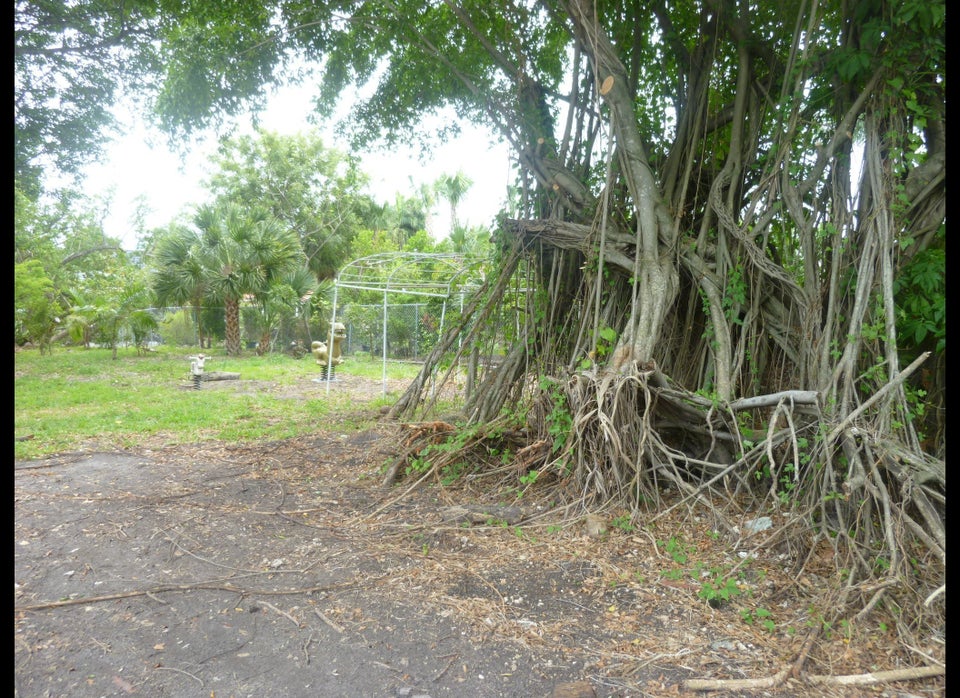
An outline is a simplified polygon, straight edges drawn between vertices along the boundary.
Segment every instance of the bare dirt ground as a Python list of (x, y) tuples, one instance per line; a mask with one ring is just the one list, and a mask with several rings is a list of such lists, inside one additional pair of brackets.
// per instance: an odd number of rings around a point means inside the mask
[[(756, 559), (743, 566), (732, 599), (715, 609), (698, 596), (703, 580), (742, 561), (746, 540), (739, 547), (713, 533), (709, 522), (680, 508), (643, 526), (551, 514), (551, 502), (457, 484), (447, 488), (432, 480), (413, 488), (411, 477), (385, 489), (382, 474), (403, 441), (403, 426), (384, 422), (359, 431), (353, 414), (308, 437), (251, 445), (212, 443), (175, 447), (149, 442), (132, 452), (90, 443), (77, 452), (15, 465), (15, 695), (24, 698), (47, 696), (360, 697), (439, 696), (564, 698), (695, 695), (694, 688), (713, 686), (712, 696), (944, 696), (944, 676), (846, 687), (836, 678), (907, 666), (892, 636), (878, 624), (850, 631), (809, 634), (817, 621), (816, 600), (829, 579), (812, 574), (793, 580), (789, 561), (773, 547), (749, 545)], [(350, 378), (332, 387), (355, 392), (358, 414), (382, 389), (381, 382)], [(281, 390), (275, 386), (224, 380), (216, 390)], [(799, 677), (771, 680), (801, 657), (806, 661)], [(942, 637), (918, 650), (943, 657)], [(287, 391), (294, 400), (316, 390), (315, 384)]]

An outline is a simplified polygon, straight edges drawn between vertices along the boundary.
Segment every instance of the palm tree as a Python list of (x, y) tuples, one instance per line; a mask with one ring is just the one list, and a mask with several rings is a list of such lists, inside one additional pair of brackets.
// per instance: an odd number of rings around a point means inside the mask
[(481, 227), (470, 227), (458, 225), (450, 231), (449, 240), (455, 253), (471, 257), (484, 257), (490, 244), (489, 240), (491, 235), (488, 229)]
[(270, 351), (273, 330), (277, 328), (285, 318), (302, 317), (306, 320), (304, 312), (308, 306), (310, 299), (318, 287), (318, 282), (313, 273), (305, 266), (293, 267), (284, 273), (275, 277), (267, 286), (256, 294), (256, 301), (260, 309), (262, 335), (257, 350), (257, 354), (264, 354)]
[(65, 320), (65, 326), (71, 340), (82, 345), (85, 349), (89, 349), (92, 341), (98, 310), (97, 306), (83, 294), (76, 292), (69, 294), (70, 310)]
[[(432, 184), (422, 183), (416, 191), (416, 199), (422, 208), (423, 216), (423, 227), (428, 233), (433, 234), (432, 216), (431, 213), (436, 202), (436, 197), (438, 182)], [(413, 176), (408, 177), (411, 187), (414, 187)], [(400, 208), (398, 200), (398, 209)]]
[(438, 194), (449, 203), (451, 212), (451, 229), (456, 229), (459, 224), (457, 213), (457, 207), (473, 184), (473, 181), (460, 170), (454, 175), (444, 174), (440, 176), (435, 185)]
[(128, 329), (133, 336), (138, 354), (142, 352), (148, 333), (157, 328), (157, 322), (147, 309), (152, 297), (149, 287), (144, 279), (138, 274), (123, 274), (118, 280), (119, 284), (116, 292), (101, 305), (97, 314), (96, 322), (100, 333), (108, 343), (112, 351), (112, 357), (115, 361), (118, 357), (118, 344), (124, 329)]
[(200, 348), (204, 347), (204, 333), (201, 310), (207, 291), (207, 278), (198, 255), (200, 247), (200, 235), (194, 230), (184, 227), (173, 227), (158, 238), (152, 252), (153, 273), (151, 283), (159, 306), (176, 306), (191, 305), (194, 309), (194, 317), (197, 329), (197, 337)]
[(392, 209), (393, 219), (391, 226), (391, 230), (395, 236), (398, 247), (403, 249), (410, 237), (419, 231), (427, 228), (426, 206), (429, 199), (423, 194), (419, 197), (407, 197), (398, 193), (395, 199), (395, 203)]
[(226, 203), (218, 206), (204, 205), (198, 211), (193, 221), (200, 232), (199, 261), (203, 269), (209, 297), (223, 303), (225, 314), (227, 355), (236, 356), (241, 353), (240, 305), (245, 297), (264, 294), (273, 281), (303, 260), (298, 236), (274, 217), (259, 209), (247, 210), (233, 203)]
[(246, 210), (232, 203), (218, 205), (203, 205), (197, 211), (193, 220), (196, 229), (176, 228), (159, 238), (153, 253), (154, 270), (152, 285), (160, 304), (194, 305), (201, 347), (203, 340), (200, 309), (204, 302), (222, 303), (225, 314), (227, 354), (233, 356), (239, 355), (241, 351), (239, 307), (244, 297), (262, 295), (274, 280), (302, 261), (302, 253), (298, 237), (277, 219), (258, 209)]

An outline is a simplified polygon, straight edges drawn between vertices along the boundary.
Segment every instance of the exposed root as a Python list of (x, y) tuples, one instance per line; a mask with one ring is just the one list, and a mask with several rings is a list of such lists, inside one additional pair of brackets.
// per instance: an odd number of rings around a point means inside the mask
[(411, 458), (416, 456), (426, 445), (442, 443), (445, 435), (455, 431), (456, 427), (446, 422), (440, 421), (435, 421), (426, 423), (412, 424), (404, 424), (400, 427), (408, 433), (403, 439), (402, 443), (403, 449), (402, 453), (396, 458), (388, 469), (383, 480), (383, 486), (387, 488), (396, 482), (400, 468), (408, 464)]
[[(627, 372), (585, 371), (563, 380), (541, 380), (540, 389), (525, 412), (518, 410), (490, 422), (458, 429), (444, 421), (405, 425), (404, 451), (390, 469), (384, 484), (391, 484), (407, 474), (416, 474), (419, 482), (464, 486), (483, 481), (489, 489), (513, 488), (521, 495), (533, 488), (573, 516), (615, 508), (631, 512), (631, 525), (651, 522), (677, 506), (708, 513), (716, 529), (727, 532), (736, 546), (745, 545), (744, 523), (774, 517), (778, 523), (763, 539), (764, 546), (778, 545), (798, 562), (794, 574), (798, 580), (811, 569), (838, 582), (841, 596), (830, 601), (824, 622), (863, 621), (878, 609), (898, 621), (898, 631), (909, 643), (922, 628), (939, 633), (944, 621), (945, 517), (945, 469), (942, 462), (907, 450), (898, 441), (871, 431), (865, 418), (844, 421), (831, 430), (808, 392), (792, 391), (721, 405), (675, 388), (653, 366), (635, 366)], [(665, 492), (675, 501), (665, 507)]]

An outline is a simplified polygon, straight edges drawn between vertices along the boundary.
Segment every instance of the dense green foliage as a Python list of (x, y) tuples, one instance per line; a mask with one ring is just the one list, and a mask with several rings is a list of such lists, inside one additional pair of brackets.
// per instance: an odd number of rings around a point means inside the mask
[[(213, 342), (228, 340), (235, 355), (241, 351), (241, 335), (261, 353), (271, 352), (272, 339), (280, 329), (309, 346), (313, 337), (324, 335), (332, 298), (332, 277), (354, 255), (385, 249), (432, 251), (436, 246), (425, 233), (425, 200), (398, 196), (396, 204), (377, 205), (364, 190), (367, 179), (354, 160), (324, 146), (315, 136), (260, 133), (256, 137), (226, 138), (213, 162), (214, 172), (208, 184), (211, 203), (198, 206), (192, 219), (175, 220), (166, 228), (146, 232), (135, 255), (120, 250), (118, 241), (104, 238), (95, 203), (66, 192), (55, 204), (39, 204), (17, 189), (16, 224), (16, 255), (25, 263), (16, 266), (16, 338), (19, 345), (32, 341), (47, 351), (55, 338), (87, 346), (94, 344), (114, 347), (128, 341), (142, 348), (148, 340), (170, 335), (210, 348)], [(489, 235), (484, 231), (459, 229), (459, 238), (440, 247), (479, 250), (478, 242)], [(174, 318), (179, 307), (191, 307), (190, 327), (170, 333), (161, 308), (170, 308)], [(461, 180), (460, 196), (470, 184)], [(409, 331), (403, 322), (396, 330)], [(240, 305), (248, 306), (241, 318)]]
[(247, 110), (250, 100), (262, 100), (261, 86), (271, 81), (274, 68), (282, 63), (283, 46), (274, 40), (271, 8), (260, 3), (233, 0), (214, 3), (186, 3), (175, 0), (132, 0), (117, 4), (93, 1), (59, 2), (19, 0), (15, 4), (15, 175), (24, 191), (35, 198), (43, 189), (44, 170), (55, 169), (67, 174), (77, 174), (82, 166), (100, 152), (117, 127), (111, 107), (122, 98), (157, 107), (160, 122), (174, 133), (187, 121), (193, 127), (222, 125), (225, 119)]
[(152, 298), (147, 287), (145, 270), (134, 263), (120, 247), (119, 241), (104, 236), (93, 203), (73, 194), (66, 194), (57, 202), (47, 205), (38, 204), (20, 190), (15, 188), (15, 340), (19, 346), (31, 340), (47, 352), (55, 338), (67, 336), (85, 345), (93, 341), (115, 348), (125, 332), (135, 343), (143, 344), (154, 320), (142, 311), (150, 307)]
[(15, 340), (19, 345), (31, 339), (35, 340), (42, 352), (48, 351), (52, 334), (59, 322), (58, 316), (61, 309), (56, 297), (55, 287), (51, 279), (46, 276), (42, 263), (38, 260), (33, 259), (16, 264), (14, 296), (15, 310)]
[[(654, 360), (682, 385), (728, 398), (795, 385), (814, 387), (834, 397), (841, 414), (879, 386), (857, 378), (893, 345), (902, 356), (912, 356), (927, 335), (946, 341), (929, 287), (899, 281), (897, 310), (891, 305), (892, 279), (943, 241), (944, 4), (936, 1), (838, 3), (760, 3), (746, 15), (734, 4), (713, 1), (681, 7), (567, 0), (547, 3), (295, 2), (257, 3), (238, 0), (214, 5), (141, 2), (121, 6), (17, 2), (17, 163), (27, 192), (35, 191), (28, 174), (56, 153), (69, 171), (70, 153), (96, 152), (119, 80), (124, 80), (177, 139), (262, 105), (266, 87), (282, 79), (315, 79), (320, 117), (331, 115), (343, 94), (365, 84), (369, 88), (342, 125), (356, 145), (416, 140), (423, 115), (447, 109), (490, 126), (515, 147), (521, 175), (511, 235), (534, 238), (565, 250), (595, 250), (581, 260), (569, 252), (559, 269), (560, 294), (588, 304), (569, 303), (531, 346), (570, 346), (574, 354), (593, 354), (600, 325), (616, 327), (622, 355)], [(301, 176), (305, 166), (317, 170), (321, 190), (336, 162), (317, 145), (294, 139), (269, 141), (226, 142), (213, 190), (221, 197), (252, 196), (297, 229), (312, 270), (322, 279), (334, 271), (369, 204), (343, 208), (337, 195), (324, 197), (336, 210), (310, 210), (301, 202), (316, 192)], [(454, 175), (439, 184), (455, 213), (461, 182)], [(576, 225), (596, 226), (607, 226), (593, 244)], [(594, 321), (589, 333), (570, 322), (569, 311)], [(889, 272), (869, 272), (897, 246)], [(284, 212), (275, 186), (286, 188), (295, 201)], [(577, 356), (541, 357), (549, 363), (577, 364)], [(560, 221), (535, 234), (526, 221)], [(43, 134), (58, 133), (73, 144), (52, 144)], [(577, 291), (602, 279), (607, 291)], [(555, 331), (572, 333), (557, 343), (546, 336)], [(292, 59), (309, 69), (286, 72)], [(357, 182), (353, 169), (343, 181), (350, 188)], [(859, 329), (885, 326), (880, 336)], [(865, 163), (859, 179), (853, 158)]]
[(224, 140), (214, 161), (216, 168), (208, 186), (216, 200), (248, 206), (260, 206), (297, 234), (308, 267), (319, 280), (332, 279), (341, 265), (349, 259), (352, 240), (371, 218), (367, 213), (376, 205), (364, 191), (367, 181), (355, 159), (328, 148), (317, 138), (303, 135), (285, 136), (261, 132), (257, 138), (246, 136)]
[[(246, 296), (252, 296), (268, 318), (269, 299), (276, 302), (278, 295), (286, 292), (280, 289), (304, 262), (295, 232), (263, 209), (247, 208), (229, 202), (218, 206), (206, 205), (197, 211), (194, 221), (196, 228), (173, 231), (158, 243), (155, 287), (160, 298), (188, 298), (201, 292), (204, 299), (223, 305), (225, 312), (227, 354), (237, 356), (241, 353), (240, 320), (240, 307)], [(270, 323), (264, 328), (267, 338), (265, 350), (269, 350)]]

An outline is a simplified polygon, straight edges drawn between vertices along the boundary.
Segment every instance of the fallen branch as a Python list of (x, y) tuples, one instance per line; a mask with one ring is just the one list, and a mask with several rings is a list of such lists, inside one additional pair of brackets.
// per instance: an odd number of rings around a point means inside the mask
[(152, 668), (161, 670), (165, 670), (172, 671), (182, 674), (191, 678), (195, 680), (201, 684), (201, 688), (205, 685), (203, 680), (193, 674), (178, 668), (174, 667), (170, 667), (161, 665), (158, 665)]
[(772, 688), (784, 682), (790, 672), (789, 668), (783, 670), (772, 676), (754, 679), (721, 679), (717, 680), (707, 679), (688, 679), (682, 683), (685, 690), (701, 691), (759, 689)]
[(945, 667), (932, 667), (928, 666), (875, 672), (871, 672), (864, 674), (834, 676), (824, 675), (806, 675), (805, 679), (811, 683), (848, 686), (857, 685), (869, 685), (881, 683), (929, 678), (944, 675)]
[[(147, 589), (130, 591), (91, 597), (82, 597), (51, 602), (27, 605), (15, 606), (14, 612), (23, 612), (41, 610), (93, 603), (142, 596), (150, 596), (154, 594), (177, 591), (210, 590), (216, 590), (232, 592), (243, 596), (254, 595), (286, 595), (346, 589), (358, 585), (358, 580), (339, 584), (325, 585), (286, 590), (262, 590), (246, 589), (229, 584), (217, 583), (204, 583), (173, 585), (163, 585)], [(365, 583), (369, 583), (369, 579), (365, 579)]]
[(937, 589), (928, 596), (924, 602), (924, 606), (929, 606), (936, 598), (945, 592), (945, 583)]
[(414, 490), (433, 473), (433, 467), (431, 467), (416, 481), (400, 495), (387, 502), (362, 518), (361, 521), (369, 521), (370, 519), (401, 500)]
[(444, 675), (458, 658), (459, 658), (460, 654), (454, 653), (446, 657), (435, 657), (438, 659), (449, 658), (449, 660), (443, 669), (430, 680), (434, 683), (444, 676)]
[(337, 632), (342, 634), (345, 629), (330, 619), (318, 609), (314, 608), (314, 613), (325, 623)]
[(270, 609), (279, 614), (284, 616), (293, 622), (298, 628), (302, 627), (301, 622), (296, 619), (288, 613), (279, 609), (273, 605), (268, 602), (262, 600), (258, 603)]
[[(833, 676), (829, 675), (815, 675), (803, 673), (798, 678), (802, 681), (814, 684), (842, 686), (858, 686), (928, 678), (945, 675), (945, 667), (917, 667), (913, 668), (873, 672), (862, 674)], [(683, 689), (694, 691), (724, 691), (774, 688), (784, 682), (790, 673), (790, 667), (771, 676), (752, 679), (689, 679), (683, 682)]]

